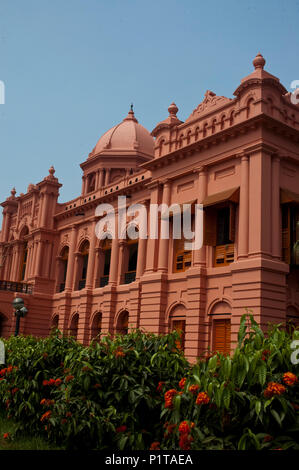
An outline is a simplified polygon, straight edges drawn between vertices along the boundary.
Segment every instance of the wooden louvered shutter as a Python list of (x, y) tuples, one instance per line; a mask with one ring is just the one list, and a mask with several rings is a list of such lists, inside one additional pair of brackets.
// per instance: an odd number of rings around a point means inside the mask
[(203, 231), (204, 229), (203, 245), (216, 246), (217, 242), (217, 211), (213, 208), (209, 207), (204, 210), (204, 214)]
[(230, 206), (229, 223), (229, 238), (232, 243), (236, 242), (235, 241), (235, 228), (236, 212), (236, 208), (235, 204), (231, 203), (230, 202)]
[(220, 319), (218, 320), (214, 320), (213, 324), (214, 328), (214, 350), (221, 353), (226, 354), (230, 354), (231, 340), (231, 324), (229, 319)]
[(290, 264), (290, 251), (291, 253), (290, 246), (290, 234), (291, 236), (290, 229), (290, 207), (283, 204), (282, 209), (282, 259), (288, 264)]
[(178, 349), (184, 350), (185, 338), (185, 320), (173, 320), (172, 324), (173, 330), (174, 330), (178, 331), (180, 335), (180, 339), (177, 341), (176, 345)]

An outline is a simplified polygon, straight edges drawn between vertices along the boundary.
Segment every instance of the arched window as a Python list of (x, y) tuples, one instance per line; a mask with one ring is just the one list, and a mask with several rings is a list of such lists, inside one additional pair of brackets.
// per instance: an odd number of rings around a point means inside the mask
[(225, 122), (226, 116), (224, 115), (222, 115), (220, 122), (220, 128), (222, 131), (225, 127)]
[(212, 309), (211, 313), (212, 323), (212, 348), (214, 352), (219, 352), (223, 354), (230, 354), (231, 348), (231, 308), (227, 302), (222, 301), (215, 304)]
[(251, 98), (247, 101), (247, 118), (251, 117), (253, 109), (253, 104), (254, 100), (255, 99)]
[(81, 245), (81, 247), (79, 255), (79, 261), (78, 265), (79, 271), (79, 277), (78, 290), (84, 289), (86, 284), (87, 272), (89, 256), (89, 243), (90, 242), (86, 241)]
[(159, 156), (162, 156), (165, 142), (164, 138), (163, 140), (162, 138), (159, 144)]
[(78, 331), (79, 315), (77, 312), (73, 317), (71, 323), (69, 332), (70, 336), (71, 336), (75, 339), (77, 339)]
[(207, 135), (207, 133), (208, 123), (205, 123), (203, 127), (203, 137), (204, 139)]
[(91, 327), (91, 340), (94, 339), (100, 335), (102, 327), (102, 313), (100, 312), (98, 312), (94, 317)]
[(55, 315), (53, 319), (52, 318), (51, 329), (56, 330), (54, 329), (58, 329), (59, 321), (59, 315)]
[(170, 332), (176, 330), (179, 334), (179, 338), (176, 344), (177, 348), (183, 351), (185, 347), (185, 341), (186, 319), (186, 310), (184, 306), (182, 305), (178, 305), (174, 307), (169, 316), (169, 330)]
[(198, 140), (199, 130), (200, 130), (198, 126), (197, 126), (195, 130), (194, 138), (196, 142)]
[(191, 138), (191, 132), (192, 134), (191, 128), (187, 133), (187, 144), (190, 144)]
[(124, 311), (119, 315), (116, 327), (116, 333), (125, 335), (128, 333), (128, 329), (129, 313), (126, 311)]
[(58, 288), (59, 292), (61, 292), (65, 290), (65, 284), (67, 273), (68, 262), (69, 252), (69, 247), (65, 246), (61, 252), (61, 253), (59, 261), (59, 273)]

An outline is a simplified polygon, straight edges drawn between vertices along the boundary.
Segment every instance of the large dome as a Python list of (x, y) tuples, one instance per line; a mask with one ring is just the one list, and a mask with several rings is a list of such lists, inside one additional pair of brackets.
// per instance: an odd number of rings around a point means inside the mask
[(140, 124), (138, 122), (134, 115), (133, 110), (130, 110), (127, 117), (120, 123), (109, 130), (100, 138), (92, 152), (92, 156), (99, 154), (109, 154), (113, 153), (128, 154), (136, 153), (145, 155), (152, 158), (154, 157), (154, 140), (149, 131)]

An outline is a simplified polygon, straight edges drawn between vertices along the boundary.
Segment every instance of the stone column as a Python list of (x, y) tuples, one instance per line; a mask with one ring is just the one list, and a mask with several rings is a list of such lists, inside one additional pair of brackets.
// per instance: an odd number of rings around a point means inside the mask
[(99, 182), (99, 188), (102, 188), (104, 184), (104, 169), (102, 168), (100, 168), (99, 173), (100, 171)]
[(249, 230), (249, 157), (246, 155), (241, 155), (241, 176), (240, 195), (239, 212), (238, 235), (238, 259), (244, 258), (248, 256)]
[[(205, 168), (201, 166), (198, 170), (198, 194), (197, 203), (200, 204), (203, 202), (207, 194), (207, 173)], [(206, 246), (202, 246), (202, 248), (194, 251), (193, 262), (194, 267), (205, 266), (206, 264)], [(203, 233), (205, 229), (205, 225), (204, 216), (203, 218)]]
[(124, 275), (125, 273), (123, 272), (124, 264), (124, 252), (126, 244), (125, 240), (121, 240), (120, 242), (119, 240), (119, 257), (118, 276), (118, 282), (119, 284), (123, 284), (124, 279)]
[(49, 216), (49, 202), (50, 196), (48, 193), (44, 193), (43, 199), (44, 199), (42, 210), (41, 222), (41, 226), (44, 227), (47, 225), (47, 219)]
[(110, 269), (109, 278), (109, 284), (112, 285), (116, 285), (117, 283), (118, 272), (119, 256), (119, 251), (118, 230), (118, 215), (119, 214), (115, 215), (115, 232), (113, 240), (112, 238), (111, 257)]
[(77, 239), (76, 227), (74, 224), (71, 228), (71, 233), (69, 251), (68, 262), (66, 279), (65, 286), (65, 291), (69, 291), (68, 292), (72, 291), (73, 284), (74, 270), (75, 253), (76, 245), (76, 237)]
[[(152, 273), (155, 269), (155, 264), (156, 250), (158, 246), (158, 240), (151, 237), (151, 222), (148, 218), (148, 239), (147, 243), (146, 264), (145, 273)], [(157, 182), (149, 187), (151, 191), (150, 202), (150, 208), (154, 204), (159, 204), (159, 200), (160, 184)], [(150, 209), (149, 211), (150, 214)]]
[(281, 259), (281, 235), (280, 212), (280, 157), (275, 154), (272, 158), (272, 205), (271, 203), (272, 211), (272, 256), (277, 259)]
[(88, 263), (86, 279), (86, 288), (92, 288), (94, 287), (93, 280), (94, 269), (95, 261), (95, 247), (97, 238), (95, 232), (95, 228), (96, 222), (93, 222), (91, 226), (91, 235), (89, 251)]
[(43, 241), (41, 240), (39, 240), (37, 248), (36, 267), (36, 275), (38, 276), (42, 276), (43, 274), (43, 269), (42, 271), (43, 265), (43, 254), (44, 256), (43, 249)]
[(99, 189), (98, 188), (99, 178), (99, 170), (96, 171), (95, 180), (95, 190)]
[(136, 272), (136, 280), (140, 278), (143, 274), (145, 266), (146, 260), (146, 253), (147, 239), (142, 239), (141, 237), (138, 242), (138, 254)]
[[(169, 244), (169, 239), (162, 238), (163, 229), (163, 225), (169, 224), (169, 221), (163, 219), (163, 214), (161, 214), (161, 226), (160, 224), (161, 229), (159, 243), (158, 266), (158, 272), (168, 272), (168, 264)], [(170, 203), (171, 193), (171, 181), (166, 181), (163, 186), (163, 192), (162, 203), (167, 205), (169, 207)]]
[(86, 195), (85, 194), (85, 178), (86, 180), (85, 176), (82, 176), (82, 190), (81, 188), (82, 196)]
[(44, 193), (40, 193), (39, 198), (39, 208), (37, 220), (37, 225), (40, 226), (41, 224), (42, 218), (44, 197)]
[(106, 169), (105, 180), (105, 186), (107, 186), (110, 182), (110, 168), (108, 168)]

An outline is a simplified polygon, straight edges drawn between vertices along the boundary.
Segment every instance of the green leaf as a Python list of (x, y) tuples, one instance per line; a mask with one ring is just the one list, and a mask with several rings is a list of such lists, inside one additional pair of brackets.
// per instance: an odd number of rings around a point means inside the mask
[(261, 411), (261, 401), (259, 400), (258, 399), (255, 403), (255, 410), (258, 417)]
[(119, 450), (124, 450), (124, 448), (128, 439), (128, 436), (122, 436), (119, 442)]
[(276, 411), (277, 410), (271, 409), (271, 413), (281, 428), (282, 424), (281, 419), (279, 415)]

